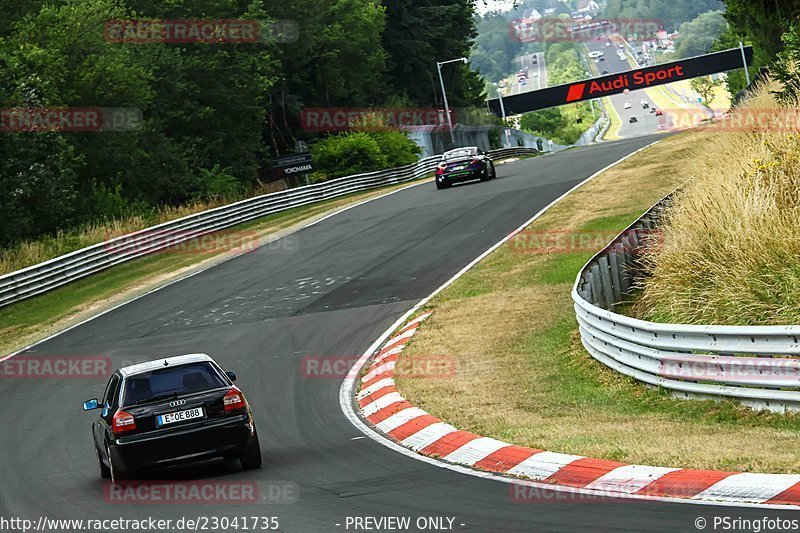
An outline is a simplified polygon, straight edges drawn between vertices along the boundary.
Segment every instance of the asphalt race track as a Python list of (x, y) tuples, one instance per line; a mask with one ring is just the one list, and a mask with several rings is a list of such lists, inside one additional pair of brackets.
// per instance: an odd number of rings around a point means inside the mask
[[(627, 94), (619, 94), (609, 97), (622, 122), (619, 132), (619, 138), (630, 138), (659, 132), (659, 125), (663, 122), (648, 110), (642, 109), (641, 100), (645, 99), (649, 101), (652, 107), (654, 105), (644, 89), (631, 91)], [(604, 38), (600, 41), (592, 40), (586, 42), (587, 47), (590, 52), (599, 51), (604, 53), (605, 60), (595, 64), (601, 73), (604, 68), (610, 74), (617, 74), (633, 70), (628, 61), (622, 61), (618, 58), (615, 45), (608, 47), (604, 46), (608, 39)], [(635, 123), (630, 123), (629, 120), (633, 115), (639, 120)], [(631, 109), (623, 109), (626, 103), (631, 104)], [(588, 57), (586, 61), (594, 61)]]
[(308, 376), (301, 364), (306, 356), (358, 357), (398, 317), (469, 262), (560, 195), (591, 174), (655, 139), (650, 137), (603, 144), (498, 167), (498, 180), (461, 185), (440, 192), (429, 182), (345, 211), (273, 245), (244, 255), (155, 292), (34, 347), (28, 357), (109, 355), (116, 367), (144, 359), (200, 351), (209, 353), (227, 370), (233, 370), (255, 411), (265, 462), (261, 470), (244, 472), (222, 460), (161, 471), (153, 479), (203, 479), (221, 483), (251, 481), (296, 487), (296, 498), (252, 504), (190, 505), (110, 503), (107, 483), (100, 479), (89, 428), (96, 413), (83, 413), (81, 402), (102, 394), (106, 379), (1, 379), (0, 389), (0, 516), (35, 519), (39, 517), (80, 519), (278, 516), (281, 532), (346, 532), (347, 517), (452, 517), (454, 531), (659, 530), (693, 531), (698, 515), (711, 521), (713, 516), (747, 517), (778, 516), (778, 511), (651, 502), (565, 499), (563, 493), (543, 492), (525, 502), (514, 501), (506, 483), (464, 475), (403, 456), (360, 434), (341, 412), (338, 399), (342, 375)]

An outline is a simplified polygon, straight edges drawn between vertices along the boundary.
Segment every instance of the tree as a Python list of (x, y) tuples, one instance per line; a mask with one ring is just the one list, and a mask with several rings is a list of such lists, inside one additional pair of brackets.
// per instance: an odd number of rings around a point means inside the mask
[[(436, 62), (469, 56), (473, 40), (476, 36), (475, 7), (472, 0), (386, 0), (386, 29), (383, 35), (383, 41), (387, 54), (387, 78), (390, 85), (398, 92), (406, 96), (415, 105), (425, 106), (440, 105), (441, 101)], [(482, 105), (484, 98), (483, 89), (484, 85), (478, 74), (462, 64), (449, 64), (441, 71), (448, 90), (448, 98), (452, 106)]]
[(715, 43), (727, 28), (727, 23), (721, 11), (711, 11), (700, 15), (691, 21), (680, 25), (679, 30), (680, 39), (676, 49), (676, 53), (679, 58), (684, 58), (696, 56), (704, 54), (710, 51), (713, 47)]
[(800, 19), (800, 0), (724, 0), (727, 7), (725, 16), (739, 35), (749, 37), (772, 61), (784, 47), (782, 37), (790, 28), (792, 23)]
[(680, 24), (694, 19), (702, 13), (722, 9), (724, 4), (719, 0), (609, 0), (605, 13), (607, 17), (612, 18), (637, 20), (642, 19), (651, 19), (661, 21), (667, 30), (677, 29)]
[(710, 76), (702, 76), (704, 77), (693, 78), (690, 82), (691, 88), (700, 95), (703, 100), (703, 105), (710, 106), (714, 99), (714, 92), (716, 88), (722, 85), (722, 81), (718, 79), (713, 81)]

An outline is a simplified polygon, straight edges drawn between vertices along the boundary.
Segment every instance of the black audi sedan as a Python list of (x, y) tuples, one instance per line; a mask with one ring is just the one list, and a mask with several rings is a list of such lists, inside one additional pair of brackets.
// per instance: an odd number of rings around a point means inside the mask
[(232, 384), (237, 376), (232, 372), (224, 372), (212, 358), (205, 354), (189, 354), (125, 367), (114, 372), (107, 385), (102, 400), (92, 399), (83, 404), (84, 411), (102, 410), (92, 428), (94, 444), (97, 452), (101, 477), (116, 480), (127, 479), (142, 470), (221, 457), (239, 460), (244, 469), (259, 468), (262, 463), (259, 441), (250, 407), (241, 390)]
[(444, 153), (439, 164), (436, 169), (436, 183), (437, 189), (448, 188), (454, 183), (478, 179), (484, 181), (497, 177), (494, 164), (487, 154), (483, 152), (477, 147), (466, 147), (452, 150)]

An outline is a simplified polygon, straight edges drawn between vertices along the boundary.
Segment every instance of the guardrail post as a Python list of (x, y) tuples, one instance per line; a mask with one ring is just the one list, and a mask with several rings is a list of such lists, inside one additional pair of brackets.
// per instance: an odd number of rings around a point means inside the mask
[(592, 290), (596, 305), (604, 309), (608, 306), (602, 286), (600, 266), (596, 263), (591, 266), (592, 282)]
[(601, 256), (598, 262), (600, 271), (602, 291), (606, 302), (606, 309), (611, 309), (616, 302), (614, 299), (613, 294), (611, 278), (610, 274), (609, 261), (607, 256)]

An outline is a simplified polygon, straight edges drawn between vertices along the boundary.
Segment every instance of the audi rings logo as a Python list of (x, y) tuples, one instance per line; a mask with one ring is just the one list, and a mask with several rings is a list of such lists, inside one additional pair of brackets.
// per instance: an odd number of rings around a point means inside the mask
[(186, 404), (186, 400), (177, 400), (169, 403), (169, 406), (172, 407), (177, 407), (182, 406)]

